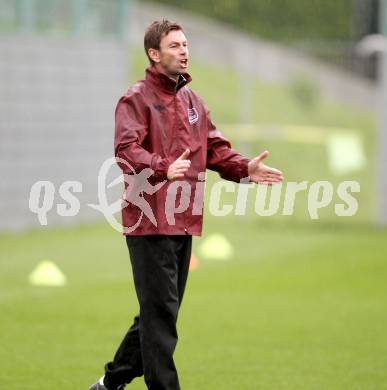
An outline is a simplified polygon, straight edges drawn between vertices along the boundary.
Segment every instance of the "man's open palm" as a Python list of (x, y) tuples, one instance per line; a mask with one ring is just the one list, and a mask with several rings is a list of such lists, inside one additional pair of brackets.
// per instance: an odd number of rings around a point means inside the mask
[(248, 163), (248, 173), (251, 181), (258, 184), (265, 184), (270, 185), (283, 182), (283, 175), (281, 171), (275, 168), (265, 165), (262, 161), (268, 157), (269, 153), (268, 151), (264, 151), (259, 155)]

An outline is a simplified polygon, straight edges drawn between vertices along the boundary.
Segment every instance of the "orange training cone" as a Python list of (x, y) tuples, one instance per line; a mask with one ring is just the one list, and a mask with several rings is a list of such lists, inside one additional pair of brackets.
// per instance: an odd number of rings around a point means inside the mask
[(199, 263), (198, 259), (194, 253), (192, 253), (190, 261), (189, 270), (190, 271), (192, 271), (198, 268), (199, 267)]

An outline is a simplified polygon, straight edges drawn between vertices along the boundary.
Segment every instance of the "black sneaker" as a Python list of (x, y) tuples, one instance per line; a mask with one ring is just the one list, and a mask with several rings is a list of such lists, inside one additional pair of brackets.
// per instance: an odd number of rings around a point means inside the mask
[[(90, 390), (111, 390), (104, 385), (103, 381), (104, 377), (102, 377), (98, 382), (92, 385), (89, 389)], [(120, 385), (116, 390), (124, 390), (125, 386), (126, 385)]]

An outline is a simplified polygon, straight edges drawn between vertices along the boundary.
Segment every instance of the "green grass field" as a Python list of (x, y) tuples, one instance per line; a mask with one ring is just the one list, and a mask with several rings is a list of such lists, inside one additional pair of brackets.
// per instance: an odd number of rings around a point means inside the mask
[[(343, 227), (299, 225), (283, 227), (247, 219), (236, 229), (232, 218), (207, 220), (205, 235), (217, 231), (226, 235), (237, 250), (233, 260), (228, 262), (200, 261), (199, 268), (190, 273), (187, 289), (179, 319), (179, 341), (175, 356), (183, 389), (285, 389), (338, 389), (387, 389), (387, 307), (387, 247), (386, 232), (363, 226), (349, 229)], [(4, 389), (20, 390), (55, 389), (85, 389), (101, 372), (103, 364), (110, 358), (138, 308), (133, 287), (130, 264), (123, 238), (116, 232), (104, 225), (26, 233), (19, 236), (4, 236), (0, 237), (1, 313), (0, 383)], [(54, 260), (69, 278), (66, 287), (33, 287), (28, 284), (27, 277), (36, 264), (44, 258)], [(132, 384), (132, 389), (146, 389), (141, 378)], [(195, 250), (202, 239), (195, 238)]]

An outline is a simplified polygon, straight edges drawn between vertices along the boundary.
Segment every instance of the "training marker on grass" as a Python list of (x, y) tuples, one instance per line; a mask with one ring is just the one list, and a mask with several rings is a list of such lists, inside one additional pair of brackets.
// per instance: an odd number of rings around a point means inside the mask
[(199, 266), (199, 262), (197, 257), (193, 252), (190, 259), (189, 270), (189, 271), (193, 271), (197, 269)]
[(66, 277), (56, 264), (48, 260), (44, 260), (39, 263), (29, 276), (29, 281), (32, 285), (41, 286), (64, 286), (67, 281)]
[(218, 233), (214, 233), (206, 238), (203, 242), (199, 248), (199, 253), (202, 258), (209, 260), (215, 260), (226, 261), (231, 259), (233, 255), (234, 251), (232, 246), (230, 242), (228, 241), (226, 237)]
[(330, 169), (337, 175), (350, 173), (361, 170), (365, 166), (366, 162), (362, 139), (359, 135), (350, 133), (334, 133), (329, 135), (327, 142)]

